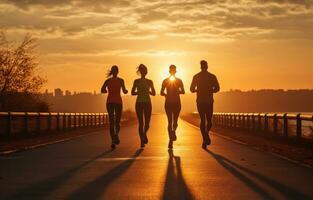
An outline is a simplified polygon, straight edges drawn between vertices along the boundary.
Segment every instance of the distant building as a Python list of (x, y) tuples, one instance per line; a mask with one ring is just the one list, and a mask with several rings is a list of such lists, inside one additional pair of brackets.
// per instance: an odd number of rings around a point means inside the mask
[(56, 88), (54, 91), (55, 97), (62, 97), (63, 96), (63, 92), (60, 88)]
[(44, 96), (48, 97), (52, 97), (53, 95), (52, 91), (50, 94), (48, 90), (49, 89), (46, 89), (44, 95)]
[(65, 92), (65, 96), (71, 96), (71, 92), (67, 90)]

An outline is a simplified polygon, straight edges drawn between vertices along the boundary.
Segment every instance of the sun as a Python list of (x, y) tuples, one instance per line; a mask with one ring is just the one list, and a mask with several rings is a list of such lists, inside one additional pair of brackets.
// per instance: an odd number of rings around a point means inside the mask
[(170, 76), (170, 80), (171, 82), (175, 81), (175, 77), (174, 76)]

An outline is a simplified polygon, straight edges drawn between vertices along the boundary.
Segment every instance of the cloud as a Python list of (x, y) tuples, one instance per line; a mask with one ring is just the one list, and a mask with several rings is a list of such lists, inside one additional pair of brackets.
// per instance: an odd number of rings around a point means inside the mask
[(121, 40), (151, 40), (169, 36), (175, 40), (228, 42), (241, 39), (277, 39), (280, 33), (284, 39), (302, 39), (313, 40), (313, 11), (311, 7), (312, 1), (308, 0), (192, 0), (170, 0), (166, 1), (158, 0), (92, 0), (88, 1), (80, 0), (5, 0), (0, 2), (0, 15), (1, 19), (0, 26), (12, 32), (31, 32), (42, 39), (61, 38), (73, 39), (88, 38), (99, 36), (110, 39)]

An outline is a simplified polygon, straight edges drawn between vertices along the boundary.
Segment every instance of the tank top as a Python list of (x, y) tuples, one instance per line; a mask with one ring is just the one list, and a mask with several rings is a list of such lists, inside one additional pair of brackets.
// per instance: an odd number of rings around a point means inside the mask
[(150, 95), (149, 96), (150, 87), (149, 80), (145, 79), (138, 79), (136, 80), (137, 88), (137, 94), (138, 92), (137, 98), (137, 102), (151, 102)]
[(107, 86), (108, 84), (108, 92), (107, 103), (115, 103), (122, 104), (121, 91), (122, 84), (122, 80), (118, 78), (111, 78), (106, 81), (108, 81)]

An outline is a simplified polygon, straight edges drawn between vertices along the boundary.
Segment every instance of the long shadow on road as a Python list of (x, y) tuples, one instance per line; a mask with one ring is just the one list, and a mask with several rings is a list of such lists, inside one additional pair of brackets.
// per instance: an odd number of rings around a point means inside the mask
[(169, 150), (169, 158), (167, 171), (163, 194), (163, 200), (190, 200), (194, 199), (194, 198), (185, 181), (183, 177), (181, 166), (181, 160), (179, 156), (174, 156), (173, 150)]
[(277, 181), (265, 176), (258, 173), (240, 165), (218, 154), (216, 154), (209, 150), (206, 150), (211, 156), (217, 160), (217, 162), (239, 179), (254, 191), (259, 194), (262, 198), (271, 200), (272, 199), (277, 199), (256, 183), (250, 178), (239, 171), (240, 170), (254, 177), (276, 190), (284, 196), (284, 199), (294, 199), (309, 200), (313, 199), (313, 198), (296, 190), (281, 183)]
[(23, 199), (31, 199), (33, 200), (38, 199), (43, 199), (51, 194), (64, 183), (72, 177), (81, 169), (91, 163), (95, 160), (111, 152), (111, 150), (108, 150), (83, 163), (82, 163), (75, 167), (71, 169), (66, 171), (61, 174), (33, 184), (28, 187), (24, 188), (23, 189), (18, 191), (14, 194), (6, 198), (6, 199), (10, 200)]
[(135, 158), (139, 156), (143, 150), (144, 149), (138, 149), (135, 153), (130, 159), (123, 162), (106, 173), (91, 182), (75, 191), (67, 197), (64, 199), (69, 200), (90, 199), (99, 199), (105, 192), (108, 186), (115, 180), (120, 177), (123, 173), (127, 171), (128, 168), (132, 165), (135, 160)]

